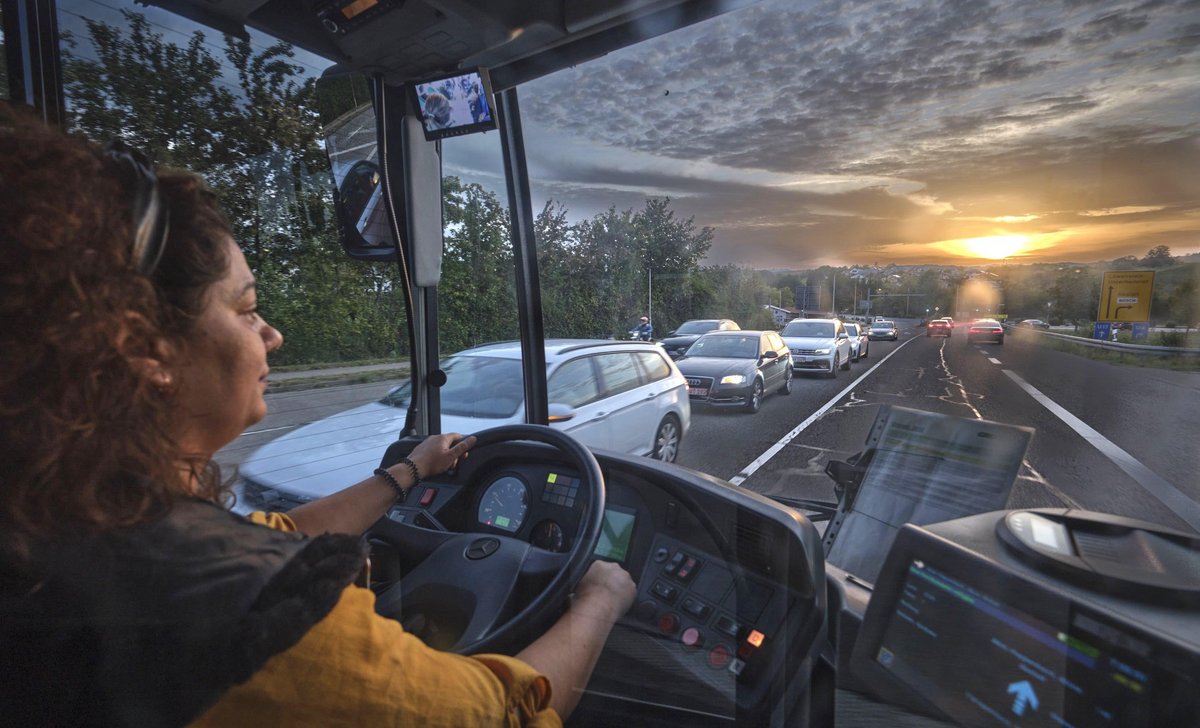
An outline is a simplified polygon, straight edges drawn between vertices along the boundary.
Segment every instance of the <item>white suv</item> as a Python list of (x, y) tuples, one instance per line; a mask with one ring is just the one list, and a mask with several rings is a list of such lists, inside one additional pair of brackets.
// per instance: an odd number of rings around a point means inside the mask
[[(550, 425), (567, 432), (586, 445), (673, 462), (690, 423), (690, 405), (686, 380), (660, 346), (646, 342), (583, 340), (549, 340), (546, 344)], [(285, 509), (345, 488), (370, 474), (404, 425), (410, 394), (410, 382), (393, 388), (382, 400), (345, 411), (301, 427), (258, 448), (240, 467), (244, 496), (251, 506)], [(454, 354), (440, 364), (448, 379), (440, 391), (443, 431), (467, 434), (495, 426), (525, 422), (520, 344), (509, 342), (481, 346)]]
[(819, 371), (830, 377), (836, 377), (838, 370), (849, 370), (852, 359), (850, 338), (839, 319), (794, 319), (785, 326), (780, 334), (792, 353), (794, 371)]

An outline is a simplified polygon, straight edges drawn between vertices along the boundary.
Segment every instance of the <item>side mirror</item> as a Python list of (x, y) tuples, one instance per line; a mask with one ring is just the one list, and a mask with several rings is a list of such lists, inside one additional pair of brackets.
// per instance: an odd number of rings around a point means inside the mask
[(765, 360), (778, 358), (779, 353), (775, 351), (767, 351), (762, 353), (761, 359)]
[(564, 422), (571, 420), (577, 415), (577, 411), (568, 405), (560, 403), (550, 403), (548, 406), (548, 419), (549, 423)]
[(841, 340), (844, 339), (849, 339), (849, 335), (845, 332), (842, 332), (837, 335), (837, 339)]

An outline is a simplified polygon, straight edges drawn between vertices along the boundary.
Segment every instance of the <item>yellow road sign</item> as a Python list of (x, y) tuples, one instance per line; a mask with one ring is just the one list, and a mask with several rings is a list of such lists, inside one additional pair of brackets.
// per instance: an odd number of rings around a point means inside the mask
[(1149, 318), (1151, 300), (1155, 275), (1153, 271), (1109, 271), (1104, 274), (1101, 288), (1097, 321), (1102, 322), (1147, 322)]

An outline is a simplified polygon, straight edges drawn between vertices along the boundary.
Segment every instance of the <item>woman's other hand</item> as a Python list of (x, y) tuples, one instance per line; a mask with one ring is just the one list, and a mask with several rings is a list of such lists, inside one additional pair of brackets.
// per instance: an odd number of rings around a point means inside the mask
[[(573, 608), (596, 616), (600, 616), (610, 621), (614, 621), (627, 612), (636, 596), (636, 586), (628, 572), (616, 563), (598, 560), (594, 562), (577, 585), (573, 601)], [(592, 610), (602, 610), (599, 614)]]
[(425, 478), (443, 473), (456, 466), (460, 458), (465, 458), (477, 439), (473, 436), (464, 437), (459, 433), (447, 433), (428, 437), (415, 447), (408, 457), (416, 465), (421, 477)]

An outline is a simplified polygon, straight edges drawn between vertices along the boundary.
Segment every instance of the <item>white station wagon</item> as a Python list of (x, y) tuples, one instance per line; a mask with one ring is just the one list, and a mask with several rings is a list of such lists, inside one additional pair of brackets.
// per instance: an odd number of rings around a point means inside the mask
[[(548, 340), (546, 344), (550, 425), (569, 433), (585, 445), (673, 462), (691, 422), (686, 380), (660, 346), (648, 343), (595, 340)], [(404, 426), (412, 385), (406, 382), (391, 390), (383, 399), (318, 420), (272, 441), (255, 451), (240, 467), (244, 498), (248, 506), (286, 509), (344, 488), (368, 476)], [(440, 364), (448, 379), (441, 391), (442, 431), (466, 434), (501, 425), (525, 422), (519, 343), (508, 342), (481, 346), (453, 354)]]

